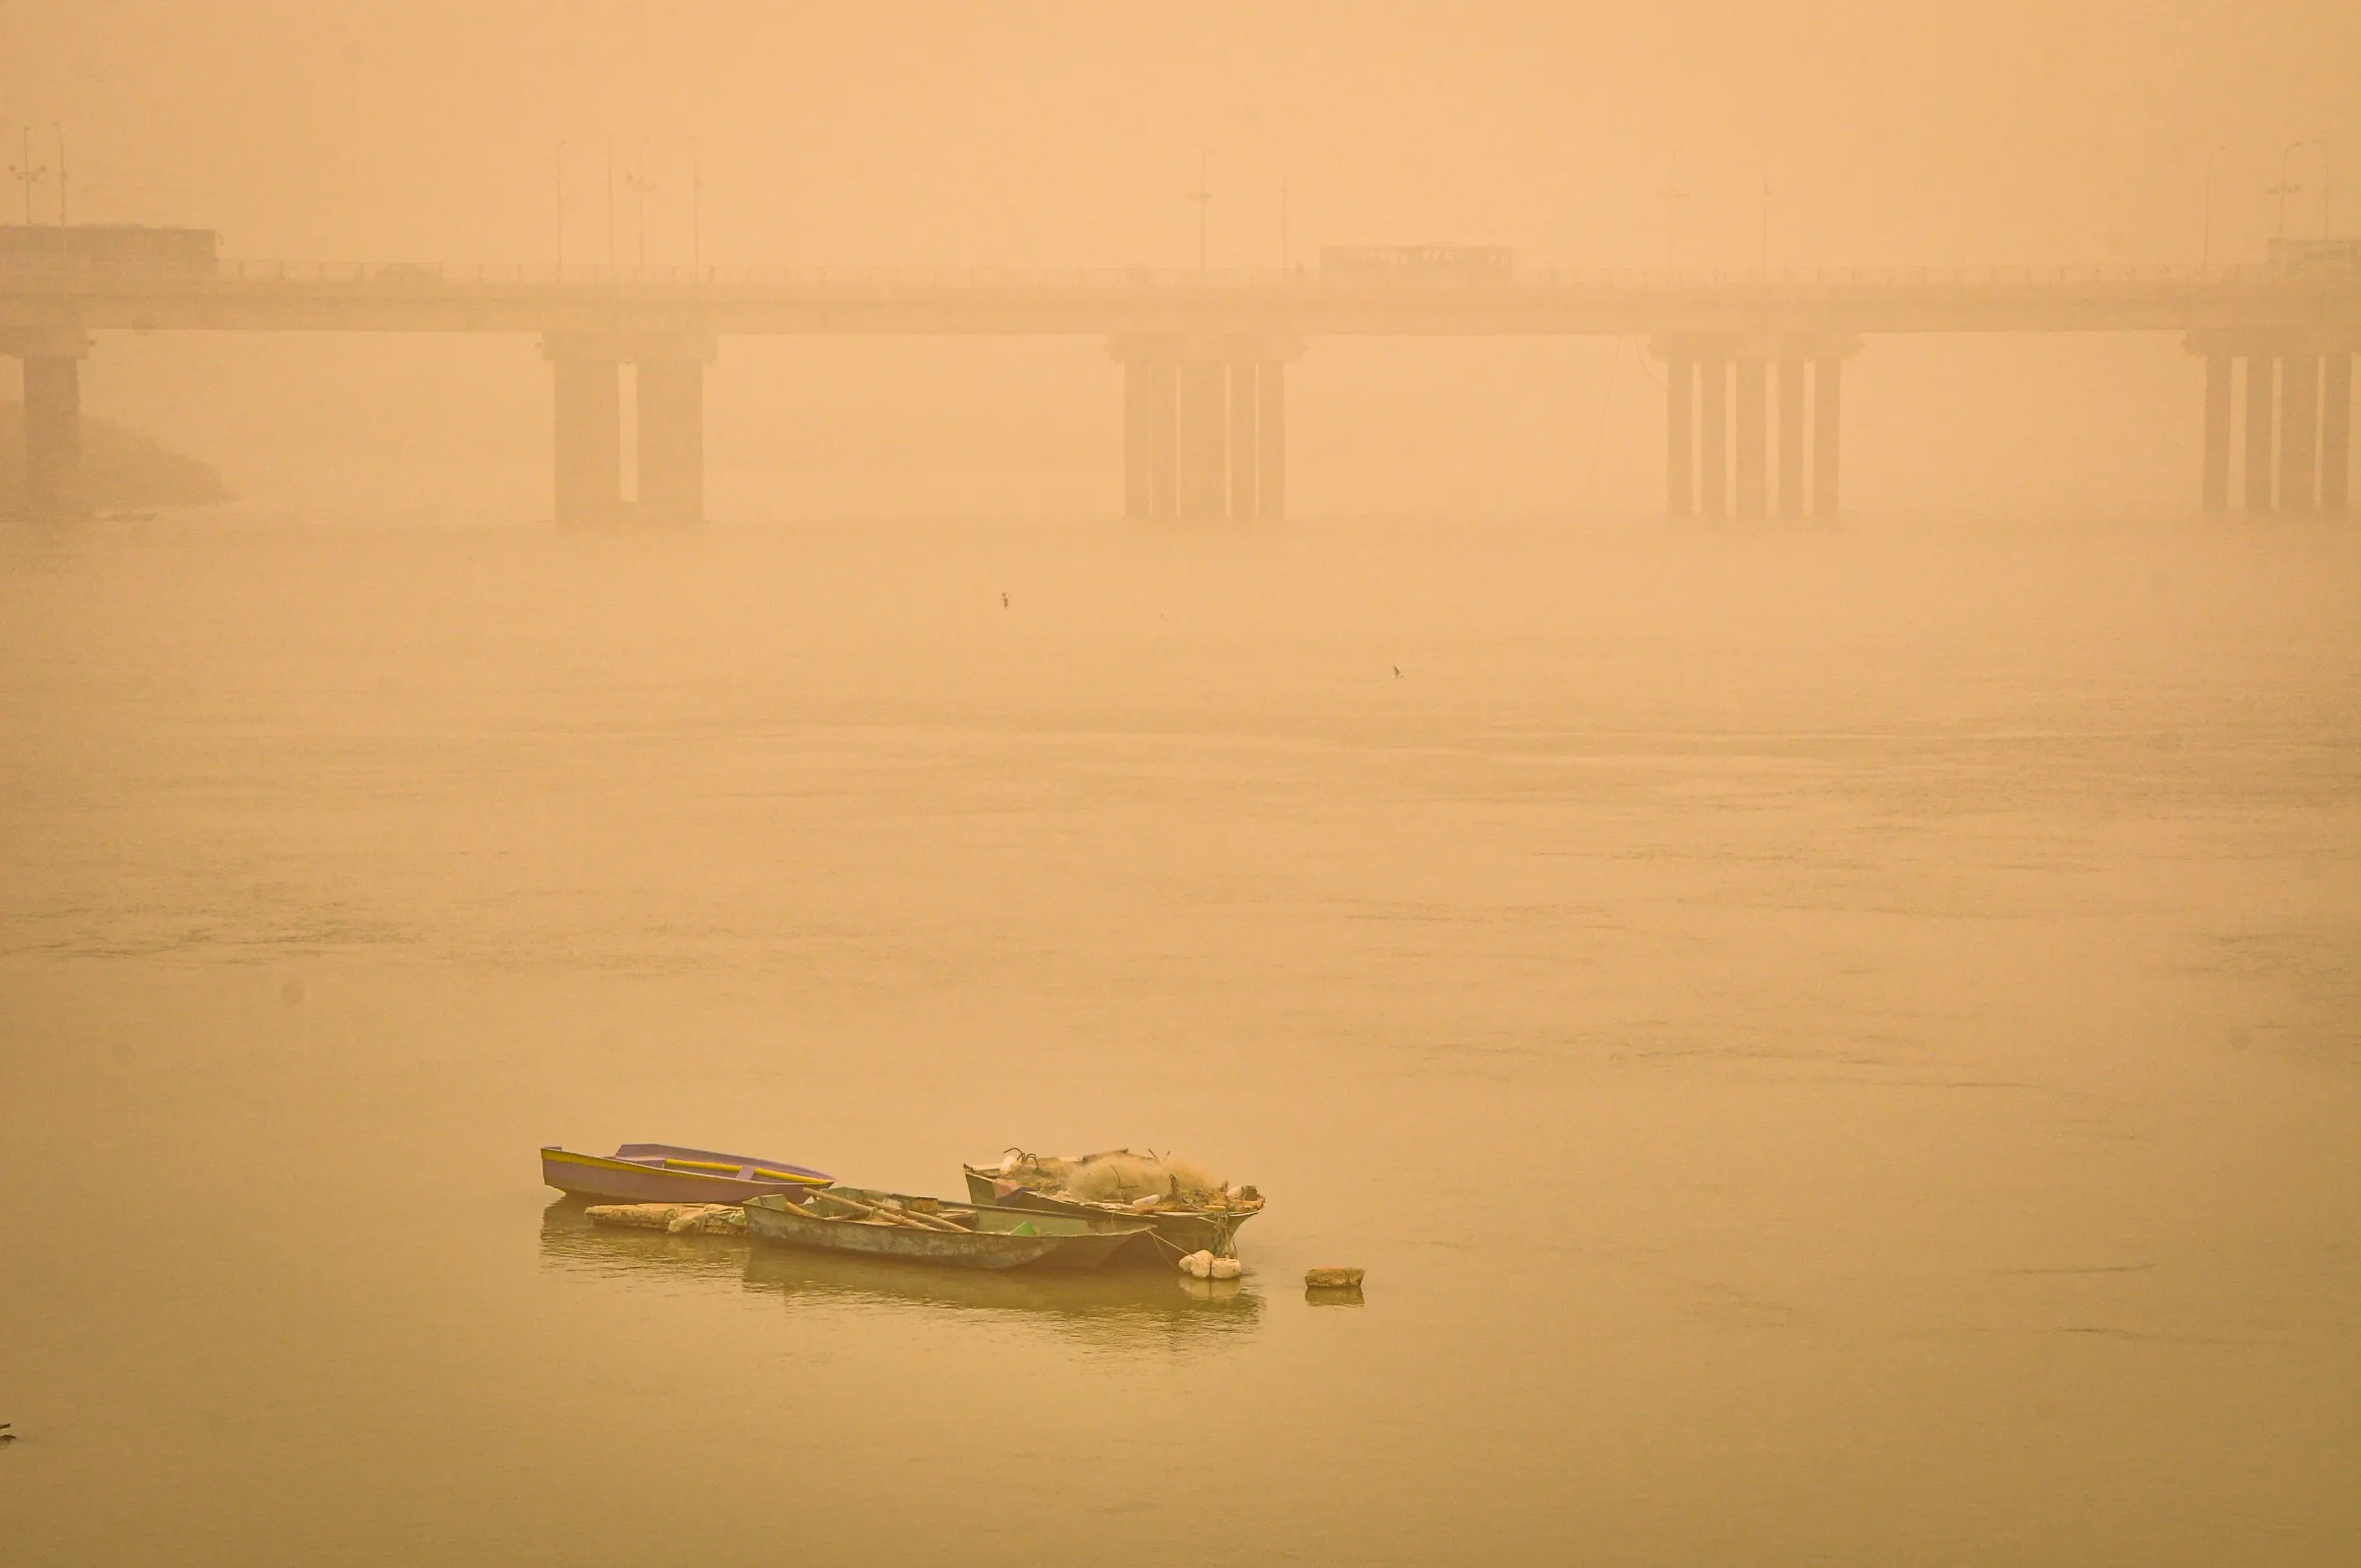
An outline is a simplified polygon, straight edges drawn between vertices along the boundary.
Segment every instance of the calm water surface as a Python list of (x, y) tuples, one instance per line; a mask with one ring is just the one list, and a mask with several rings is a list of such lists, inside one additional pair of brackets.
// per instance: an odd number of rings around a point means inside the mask
[[(1339, 523), (1209, 538), (1049, 523), (735, 528), (669, 537), (172, 523), (0, 537), (0, 1559), (25, 1564), (851, 1562), (2352, 1563), (2361, 1532), (2361, 538), (2349, 527), (2135, 522), (1677, 533), (1653, 524)], [(1269, 1193), (1238, 1293), (1208, 1299), (1162, 1276), (1067, 1281), (905, 1274), (720, 1240), (593, 1234), (538, 1184), (534, 1148), (650, 1138), (757, 1149), (882, 1186), (956, 1192), (961, 1159), (1125, 1144), (1175, 1148)], [(1301, 1270), (1333, 1261), (1370, 1270), (1362, 1305), (1307, 1302)]]

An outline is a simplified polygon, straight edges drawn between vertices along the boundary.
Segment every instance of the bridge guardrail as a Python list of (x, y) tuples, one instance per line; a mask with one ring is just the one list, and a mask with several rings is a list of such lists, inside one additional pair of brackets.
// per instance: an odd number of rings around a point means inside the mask
[(394, 294), (455, 289), (545, 289), (637, 292), (765, 289), (860, 292), (1155, 291), (1186, 294), (1258, 292), (1316, 298), (1517, 295), (1528, 291), (1765, 292), (1833, 288), (1906, 291), (2127, 286), (2231, 287), (2263, 284), (2332, 285), (2338, 282), (2257, 262), (2202, 268), (2181, 265), (1891, 267), (1746, 269), (1634, 269), (1538, 268), (1497, 282), (1422, 282), (1406, 278), (1325, 282), (1314, 272), (1274, 270), (943, 268), (701, 267), (410, 262), (361, 263), (225, 260), (209, 271), (97, 268), (46, 259), (0, 265), (0, 284), (69, 289), (96, 284), (154, 288), (302, 286)]

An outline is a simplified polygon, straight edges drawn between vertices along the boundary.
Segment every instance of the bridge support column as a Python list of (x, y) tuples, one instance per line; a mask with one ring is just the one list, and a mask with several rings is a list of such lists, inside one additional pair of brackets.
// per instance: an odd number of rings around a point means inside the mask
[(543, 350), (552, 364), (555, 407), (554, 499), (556, 520), (562, 523), (612, 520), (621, 511), (620, 373), (621, 347), (611, 339), (582, 334), (554, 334), (544, 339)]
[(1698, 361), (1700, 388), (1699, 496), (1702, 514), (1719, 517), (1727, 512), (1728, 456), (1728, 428), (1727, 411), (1729, 360), (1710, 353)]
[(1767, 440), (1767, 363), (1763, 358), (1750, 356), (1736, 361), (1736, 405), (1735, 479), (1736, 511), (1742, 515), (1759, 516), (1766, 513), (1768, 445)]
[(703, 395), (702, 382), (705, 360), (691, 353), (665, 354), (657, 349), (658, 358), (644, 352), (636, 362), (638, 505), (642, 515), (653, 521), (694, 524), (705, 520)]
[(1127, 521), (1148, 520), (1153, 511), (1154, 366), (1147, 360), (1134, 354), (1121, 359), (1123, 374), (1123, 515)]
[(1228, 396), (1228, 514), (1234, 519), (1250, 519), (1258, 516), (1257, 490), (1259, 475), (1258, 419), (1259, 380), (1257, 363), (1249, 359), (1232, 360), (1227, 367)]
[(1671, 516), (1688, 516), (1695, 512), (1695, 427), (1697, 361), (1692, 353), (1676, 349), (1666, 353), (1666, 508)]
[(2338, 513), (2348, 509), (2352, 420), (2353, 356), (2350, 350), (2339, 346), (2329, 354), (2324, 361), (2322, 414), (2321, 510)]
[(1271, 357), (1255, 363), (1257, 422), (1255, 516), (1263, 521), (1285, 520), (1287, 491), (1285, 360)]
[(2215, 352), (2206, 356), (2203, 470), (2201, 488), (2203, 506), (2209, 513), (2220, 513), (2227, 509), (2232, 408), (2232, 360), (2228, 354)]
[(1842, 407), (1842, 357), (1825, 352), (1815, 359), (1813, 375), (1813, 477), (1811, 491), (1811, 510), (1815, 516), (1834, 517), (1839, 510), (1840, 444)]
[(71, 516), (82, 513), (79, 358), (39, 355), (24, 359), (24, 417), (26, 511), (34, 516)]
[(2245, 357), (2245, 418), (2242, 485), (2244, 510), (2250, 513), (2267, 513), (2272, 506), (2271, 474), (2273, 447), (2275, 360), (2270, 354), (2250, 351)]
[(1226, 481), (1227, 383), (1226, 366), (1218, 359), (1184, 359), (1180, 369), (1179, 446), (1179, 515), (1187, 521), (1226, 516)]
[(1782, 515), (1796, 516), (1803, 513), (1806, 490), (1804, 462), (1806, 424), (1805, 392), (1806, 360), (1788, 353), (1778, 360), (1778, 510)]
[(80, 329), (38, 328), (0, 332), (0, 353), (21, 357), (23, 369), (24, 512), (32, 518), (58, 518), (82, 515), (87, 510), (82, 481), (82, 439), (80, 413), (80, 363), (89, 353), (90, 339)]
[(1107, 352), (1123, 366), (1123, 515), (1130, 520), (1170, 519), (1177, 515), (1180, 468), (1178, 376), (1180, 343), (1173, 336), (1113, 339)]
[(2320, 357), (2314, 354), (2290, 353), (2281, 359), (2278, 507), (2284, 511), (2306, 513), (2314, 511), (2318, 505), (2319, 410)]
[(1301, 341), (1283, 334), (1248, 333), (1232, 336), (1166, 336), (1114, 339), (1107, 351), (1124, 366), (1124, 514), (1131, 519), (1282, 519), (1287, 510), (1285, 362), (1302, 352)]
[(1179, 366), (1176, 360), (1150, 362), (1150, 516), (1160, 520), (1172, 520), (1180, 515)]

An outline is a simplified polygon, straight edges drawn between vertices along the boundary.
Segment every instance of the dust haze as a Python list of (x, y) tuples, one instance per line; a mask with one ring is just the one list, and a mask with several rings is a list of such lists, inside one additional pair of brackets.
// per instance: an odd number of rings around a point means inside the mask
[[(2350, 506), (2350, 364), (2361, 339), (2361, 19), (2341, 4), (1281, 5), (0, 4), (1, 353), (0, 610), (0, 1557), (30, 1564), (472, 1563), (796, 1554), (832, 1562), (2349, 1563), (2360, 1553), (2361, 544)], [(655, 1140), (767, 1152), (862, 1188), (968, 1202), (961, 1167), (1126, 1147), (1260, 1196), (1235, 1282), (1155, 1269), (993, 1273), (839, 1256), (743, 1236), (603, 1231), (534, 1178), (534, 1151)], [(212, 230), (220, 271), (122, 279), (25, 261), (55, 225)], [(1367, 1270), (1355, 1295), (1302, 1283), (1331, 1264)]]

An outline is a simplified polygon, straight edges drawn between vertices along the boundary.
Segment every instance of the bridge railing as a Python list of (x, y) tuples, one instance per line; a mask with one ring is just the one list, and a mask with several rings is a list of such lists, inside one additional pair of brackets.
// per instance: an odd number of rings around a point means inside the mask
[(2270, 280), (2286, 274), (2265, 263), (2199, 267), (2188, 265), (1877, 267), (1749, 269), (1537, 268), (1496, 283), (1405, 277), (1323, 280), (1316, 271), (1278, 269), (769, 267), (402, 263), (310, 263), (226, 261), (217, 274), (226, 281), (616, 288), (765, 287), (940, 289), (1208, 289), (1225, 291), (1294, 287), (1327, 292), (1482, 291), (1523, 287), (1650, 289), (1841, 286), (1950, 287), (2235, 283)]
[(70, 291), (97, 287), (302, 288), (382, 296), (458, 290), (562, 290), (616, 294), (807, 290), (815, 293), (1107, 292), (1152, 290), (1182, 294), (1261, 294), (1278, 298), (1397, 297), (1427, 295), (1515, 297), (1529, 291), (1665, 294), (1888, 290), (1897, 292), (2155, 288), (2219, 288), (2333, 280), (2262, 262), (2201, 267), (2183, 265), (1630, 269), (1538, 268), (1495, 282), (1404, 277), (1326, 280), (1305, 270), (754, 267), (507, 263), (221, 261), (211, 271), (94, 267), (69, 258), (29, 258), (0, 261), (0, 286)]

